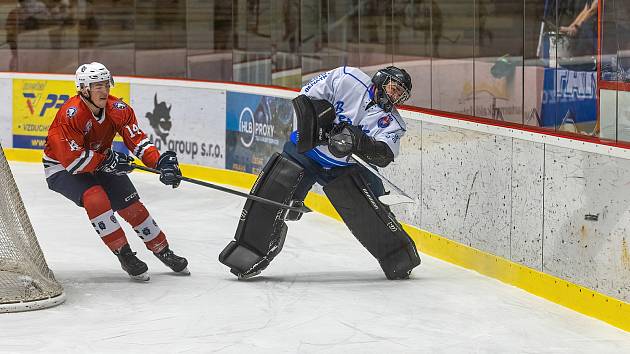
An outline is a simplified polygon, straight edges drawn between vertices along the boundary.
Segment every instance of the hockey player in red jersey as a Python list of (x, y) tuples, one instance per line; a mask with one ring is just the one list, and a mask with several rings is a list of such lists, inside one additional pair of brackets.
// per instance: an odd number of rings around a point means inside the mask
[(125, 146), (146, 165), (160, 170), (160, 181), (175, 188), (179, 185), (181, 174), (175, 152), (167, 151), (161, 154), (140, 128), (133, 110), (128, 104), (108, 93), (114, 82), (110, 73), (104, 65), (93, 62), (80, 65), (76, 72), (75, 80), (77, 95), (69, 99), (59, 110), (49, 129), (43, 157), (46, 179), (50, 189), (63, 195), (85, 210), (96, 232), (109, 249), (117, 256), (123, 269), (134, 279), (149, 280), (147, 265), (132, 252), (123, 230), (120, 226), (114, 211), (131, 225), (150, 251), (167, 266), (177, 273), (188, 274), (187, 260), (174, 254), (165, 236), (140, 200), (137, 192), (127, 174), (132, 171), (133, 157), (111, 149), (114, 137), (118, 133), (123, 139)]

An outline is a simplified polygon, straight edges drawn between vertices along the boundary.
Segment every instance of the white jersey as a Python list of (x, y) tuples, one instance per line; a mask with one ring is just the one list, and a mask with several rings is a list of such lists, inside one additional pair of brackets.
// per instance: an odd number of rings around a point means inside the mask
[[(395, 157), (398, 156), (401, 138), (406, 130), (406, 126), (395, 107), (390, 113), (386, 113), (377, 105), (373, 103), (374, 87), (370, 77), (360, 70), (356, 68), (344, 66), (319, 75), (313, 78), (299, 92), (315, 99), (323, 99), (333, 104), (336, 111), (335, 123), (347, 122), (353, 125), (361, 127), (364, 132), (378, 141), (384, 142), (389, 146)], [(337, 158), (332, 155), (326, 145), (316, 147), (304, 154), (326, 168), (351, 165), (344, 158)], [(296, 131), (291, 136), (291, 141), (296, 142)]]

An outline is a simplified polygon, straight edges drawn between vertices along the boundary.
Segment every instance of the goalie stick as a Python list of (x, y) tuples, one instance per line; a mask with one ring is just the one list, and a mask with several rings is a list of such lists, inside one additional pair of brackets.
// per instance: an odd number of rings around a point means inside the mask
[[(288, 205), (254, 195), (238, 191), (211, 183), (190, 178), (182, 176), (180, 179), (187, 182), (207, 187), (221, 191), (231, 194), (243, 197), (266, 204), (282, 208), (283, 209), (300, 213), (307, 213), (312, 211), (311, 209), (303, 205), (297, 206)], [(158, 170), (151, 168), (135, 164), (131, 165), (136, 169), (154, 173), (157, 174), (161, 174)]]
[(412, 198), (390, 181), (368, 163), (361, 158), (355, 154), (351, 154), (350, 158), (367, 169), (379, 178), (393, 189), (397, 194), (386, 194), (378, 198), (384, 204), (389, 205), (393, 205), (405, 203), (415, 203), (414, 199)]

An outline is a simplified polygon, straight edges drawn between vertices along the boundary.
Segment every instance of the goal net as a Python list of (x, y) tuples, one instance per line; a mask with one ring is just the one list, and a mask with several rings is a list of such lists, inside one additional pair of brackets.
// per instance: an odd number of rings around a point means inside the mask
[(22, 201), (18, 189), (1, 145), (0, 146), (0, 312), (12, 312), (34, 310), (54, 306), (63, 302), (65, 298), (62, 286), (56, 281), (52, 272), (47, 265)]

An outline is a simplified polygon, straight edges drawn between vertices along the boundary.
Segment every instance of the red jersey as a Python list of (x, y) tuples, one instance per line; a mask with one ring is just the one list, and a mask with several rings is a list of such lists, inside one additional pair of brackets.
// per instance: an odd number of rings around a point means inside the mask
[(107, 104), (100, 117), (95, 117), (84, 100), (78, 94), (65, 102), (57, 113), (55, 118), (49, 129), (46, 141), (43, 160), (47, 177), (64, 169), (73, 174), (94, 172), (106, 157), (105, 152), (111, 147), (116, 133), (120, 135), (128, 149), (146, 165), (152, 168), (156, 167), (160, 154), (158, 150), (139, 127), (133, 109), (121, 100), (113, 96), (108, 97)]

